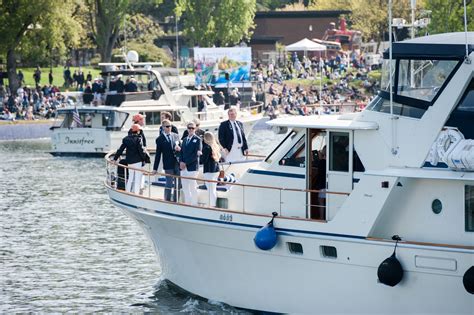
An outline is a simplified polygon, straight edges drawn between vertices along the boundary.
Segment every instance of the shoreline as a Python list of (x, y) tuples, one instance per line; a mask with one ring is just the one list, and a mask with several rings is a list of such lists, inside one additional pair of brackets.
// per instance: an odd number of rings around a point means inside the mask
[(0, 121), (0, 141), (17, 140), (30, 140), (46, 138), (50, 138), (50, 128), (53, 124), (54, 120), (35, 120), (31, 121)]

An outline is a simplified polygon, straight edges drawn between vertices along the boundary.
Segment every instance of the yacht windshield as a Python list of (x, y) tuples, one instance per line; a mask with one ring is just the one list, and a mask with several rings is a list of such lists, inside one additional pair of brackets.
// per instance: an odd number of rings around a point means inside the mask
[(174, 90), (179, 88), (180, 84), (179, 83), (179, 78), (178, 76), (170, 75), (162, 75), (163, 79), (170, 90)]
[(432, 101), (459, 61), (453, 60), (400, 60), (398, 76), (398, 82), (397, 93), (402, 96), (428, 101)]

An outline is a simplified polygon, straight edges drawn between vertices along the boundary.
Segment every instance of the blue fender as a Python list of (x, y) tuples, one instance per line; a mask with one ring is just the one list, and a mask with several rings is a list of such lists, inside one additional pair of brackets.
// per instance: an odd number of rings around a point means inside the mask
[(277, 242), (277, 234), (274, 227), (273, 222), (274, 219), (277, 214), (276, 212), (273, 212), (273, 217), (270, 222), (269, 222), (259, 230), (256, 234), (254, 238), (254, 242), (257, 247), (262, 250), (269, 250), (273, 248), (276, 244)]

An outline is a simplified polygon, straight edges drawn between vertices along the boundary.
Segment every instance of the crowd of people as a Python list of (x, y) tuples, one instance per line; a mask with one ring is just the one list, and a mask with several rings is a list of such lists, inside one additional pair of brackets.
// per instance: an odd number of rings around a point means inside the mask
[[(155, 159), (153, 165), (153, 172), (157, 174), (161, 161), (166, 180), (164, 192), (165, 201), (178, 201), (178, 190), (182, 189), (184, 197), (184, 202), (194, 205), (198, 204), (197, 178), (200, 164), (203, 166), (203, 175), (206, 182), (206, 188), (209, 193), (209, 206), (216, 207), (217, 193), (217, 181), (220, 173), (219, 162), (234, 162), (243, 160), (248, 153), (248, 147), (243, 124), (237, 120), (237, 110), (233, 107), (228, 110), (228, 120), (223, 121), (220, 125), (217, 139), (212, 132), (205, 132), (199, 128), (201, 122), (196, 119), (188, 123), (182, 136), (178, 135), (178, 131), (171, 121), (171, 114), (163, 111), (161, 119), (161, 128), (155, 141), (156, 147)], [(133, 117), (133, 124), (127, 136), (123, 138), (121, 145), (114, 156), (115, 161), (119, 160), (125, 151), (125, 159), (120, 162), (130, 167), (125, 187), (126, 191), (143, 194), (144, 182), (141, 170), (147, 162), (146, 139), (142, 127), (144, 123), (144, 117), (138, 114)], [(182, 176), (178, 183), (177, 176)]]

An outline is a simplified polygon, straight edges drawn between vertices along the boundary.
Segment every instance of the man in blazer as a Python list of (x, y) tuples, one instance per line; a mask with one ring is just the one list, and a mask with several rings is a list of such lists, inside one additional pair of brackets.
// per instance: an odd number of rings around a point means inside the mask
[(182, 142), (182, 146), (180, 154), (180, 163), (181, 175), (184, 177), (192, 177), (186, 179), (182, 177), (182, 186), (185, 198), (185, 202), (193, 205), (197, 205), (197, 185), (196, 180), (192, 179), (197, 177), (199, 169), (199, 157), (202, 153), (202, 139), (195, 134), (196, 126), (194, 122), (189, 122), (187, 125), (188, 135)]
[(242, 122), (236, 120), (237, 116), (236, 108), (232, 108), (228, 110), (228, 115), (229, 119), (221, 123), (219, 127), (218, 136), (220, 143), (224, 149), (225, 153), (225, 158), (226, 162), (231, 162), (240, 161), (244, 159), (244, 155), (248, 155), (248, 146)]
[[(168, 120), (163, 120), (161, 126), (164, 131), (156, 139), (156, 152), (153, 170), (153, 174), (157, 172), (162, 155), (163, 157), (163, 169), (166, 174), (180, 176), (179, 165), (179, 161), (177, 155), (181, 150), (179, 138), (178, 134), (171, 132), (171, 122)], [(166, 176), (166, 179), (164, 195), (165, 200), (170, 201), (177, 201), (176, 177), (170, 176)]]

